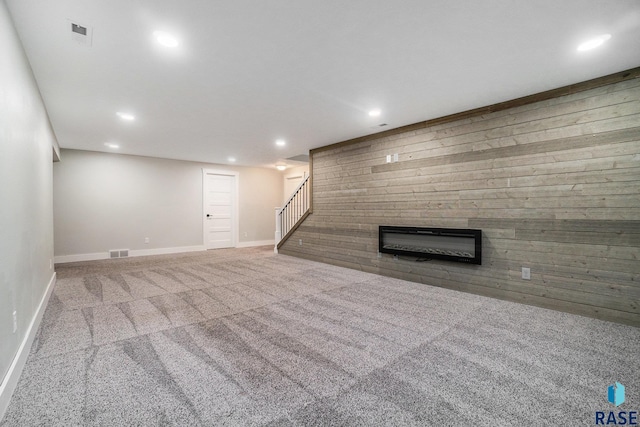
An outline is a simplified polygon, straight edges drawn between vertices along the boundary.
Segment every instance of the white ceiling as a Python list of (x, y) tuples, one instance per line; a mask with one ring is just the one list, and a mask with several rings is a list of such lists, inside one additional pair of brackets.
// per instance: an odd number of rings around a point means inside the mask
[[(29, 58), (61, 147), (108, 152), (105, 142), (118, 142), (120, 153), (227, 164), (231, 155), (242, 165), (273, 166), (281, 159), (307, 153), (309, 149), (401, 126), (507, 100), (640, 66), (640, 0), (563, 0), (396, 0), (217, 0), (6, 0)], [(172, 31), (181, 42), (177, 49), (159, 47), (151, 35), (156, 30)], [(578, 53), (576, 47), (586, 39), (608, 32), (613, 36), (602, 48)], [(93, 29), (91, 47), (72, 40), (71, 21)], [(116, 116), (117, 111), (134, 113), (137, 119), (126, 123)], [(380, 107), (383, 115), (372, 119), (367, 111)], [(279, 137), (288, 141), (283, 149), (274, 144)]]

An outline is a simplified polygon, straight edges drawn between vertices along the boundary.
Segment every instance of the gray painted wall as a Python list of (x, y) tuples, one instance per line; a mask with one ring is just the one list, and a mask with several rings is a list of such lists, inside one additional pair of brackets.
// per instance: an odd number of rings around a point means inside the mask
[[(53, 275), (50, 261), (53, 257), (52, 178), (53, 146), (57, 145), (38, 88), (6, 7), (3, 0), (0, 4), (0, 50), (2, 58), (0, 62), (0, 378), (4, 378), (21, 344), (25, 340), (31, 323)], [(17, 331), (13, 333), (13, 311), (17, 313)]]
[[(640, 87), (640, 78), (629, 80), (505, 110), (439, 124), (410, 126), (402, 132), (360, 138), (356, 143), (312, 151), (313, 212), (279, 251), (284, 253), (419, 282), (636, 325), (640, 325)], [(394, 260), (390, 254), (378, 255), (378, 225), (483, 229), (483, 259), (481, 267), (442, 261), (419, 262), (410, 257)], [(531, 280), (522, 280), (521, 267), (531, 268)], [(386, 155), (398, 153), (400, 161), (386, 164)]]
[[(274, 240), (274, 209), (282, 200), (282, 176), (279, 171), (263, 168), (227, 166), (136, 156), (62, 149), (62, 162), (54, 164), (54, 195), (55, 257), (85, 254), (106, 254), (111, 249), (149, 250), (198, 246), (203, 244), (202, 233), (202, 168), (237, 171), (239, 175), (239, 244)], [(149, 244), (144, 243), (145, 236), (150, 238)]]

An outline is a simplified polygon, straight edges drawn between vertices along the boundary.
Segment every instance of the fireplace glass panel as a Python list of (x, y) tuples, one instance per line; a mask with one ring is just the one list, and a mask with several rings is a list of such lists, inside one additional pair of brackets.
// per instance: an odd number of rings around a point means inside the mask
[(408, 255), (431, 259), (440, 259), (477, 264), (481, 263), (481, 230), (404, 227), (380, 226), (379, 247), (380, 252), (401, 255)]

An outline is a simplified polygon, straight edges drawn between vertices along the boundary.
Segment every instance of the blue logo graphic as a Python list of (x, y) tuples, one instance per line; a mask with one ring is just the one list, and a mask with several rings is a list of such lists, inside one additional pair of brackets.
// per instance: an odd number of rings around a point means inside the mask
[(616, 383), (608, 387), (608, 401), (612, 404), (616, 406), (616, 407), (624, 403), (625, 399), (625, 387), (617, 381)]
[[(595, 425), (621, 425), (638, 426), (638, 410), (633, 410), (619, 411), (595, 411)], [(609, 402), (617, 407), (625, 402), (625, 387), (617, 381), (615, 384), (610, 385), (607, 390), (607, 398)]]

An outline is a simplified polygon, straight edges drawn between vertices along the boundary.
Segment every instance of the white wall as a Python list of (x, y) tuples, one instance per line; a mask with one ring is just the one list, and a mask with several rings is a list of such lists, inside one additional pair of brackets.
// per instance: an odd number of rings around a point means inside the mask
[[(0, 144), (0, 380), (0, 419), (3, 414), (20, 372), (20, 354), (25, 358), (28, 352), (30, 327), (37, 317), (39, 307), (47, 293), (54, 276), (50, 263), (53, 257), (52, 178), (53, 147), (57, 145), (42, 99), (4, 1), (0, 5)], [(13, 333), (14, 311), (16, 312), (17, 330)], [(20, 348), (26, 348), (25, 352), (20, 353)]]
[[(309, 165), (307, 164), (287, 169), (282, 173), (283, 189), (283, 202), (285, 202), (291, 197), (292, 193), (291, 184), (288, 180), (287, 177), (297, 176), (304, 177), (309, 175)], [(298, 184), (301, 182), (296, 180)]]
[[(231, 170), (239, 172), (239, 245), (250, 245), (256, 242), (274, 242), (274, 209), (282, 199), (282, 179), (279, 171), (262, 168), (237, 167), (126, 155), (75, 150), (62, 150), (62, 161), (54, 165), (54, 220), (56, 260), (64, 262), (86, 255), (85, 260), (106, 257), (109, 249), (130, 249), (134, 255), (136, 251), (148, 252), (178, 249), (197, 249), (203, 245), (202, 222), (202, 168)], [(150, 243), (144, 244), (145, 237), (149, 237)]]

